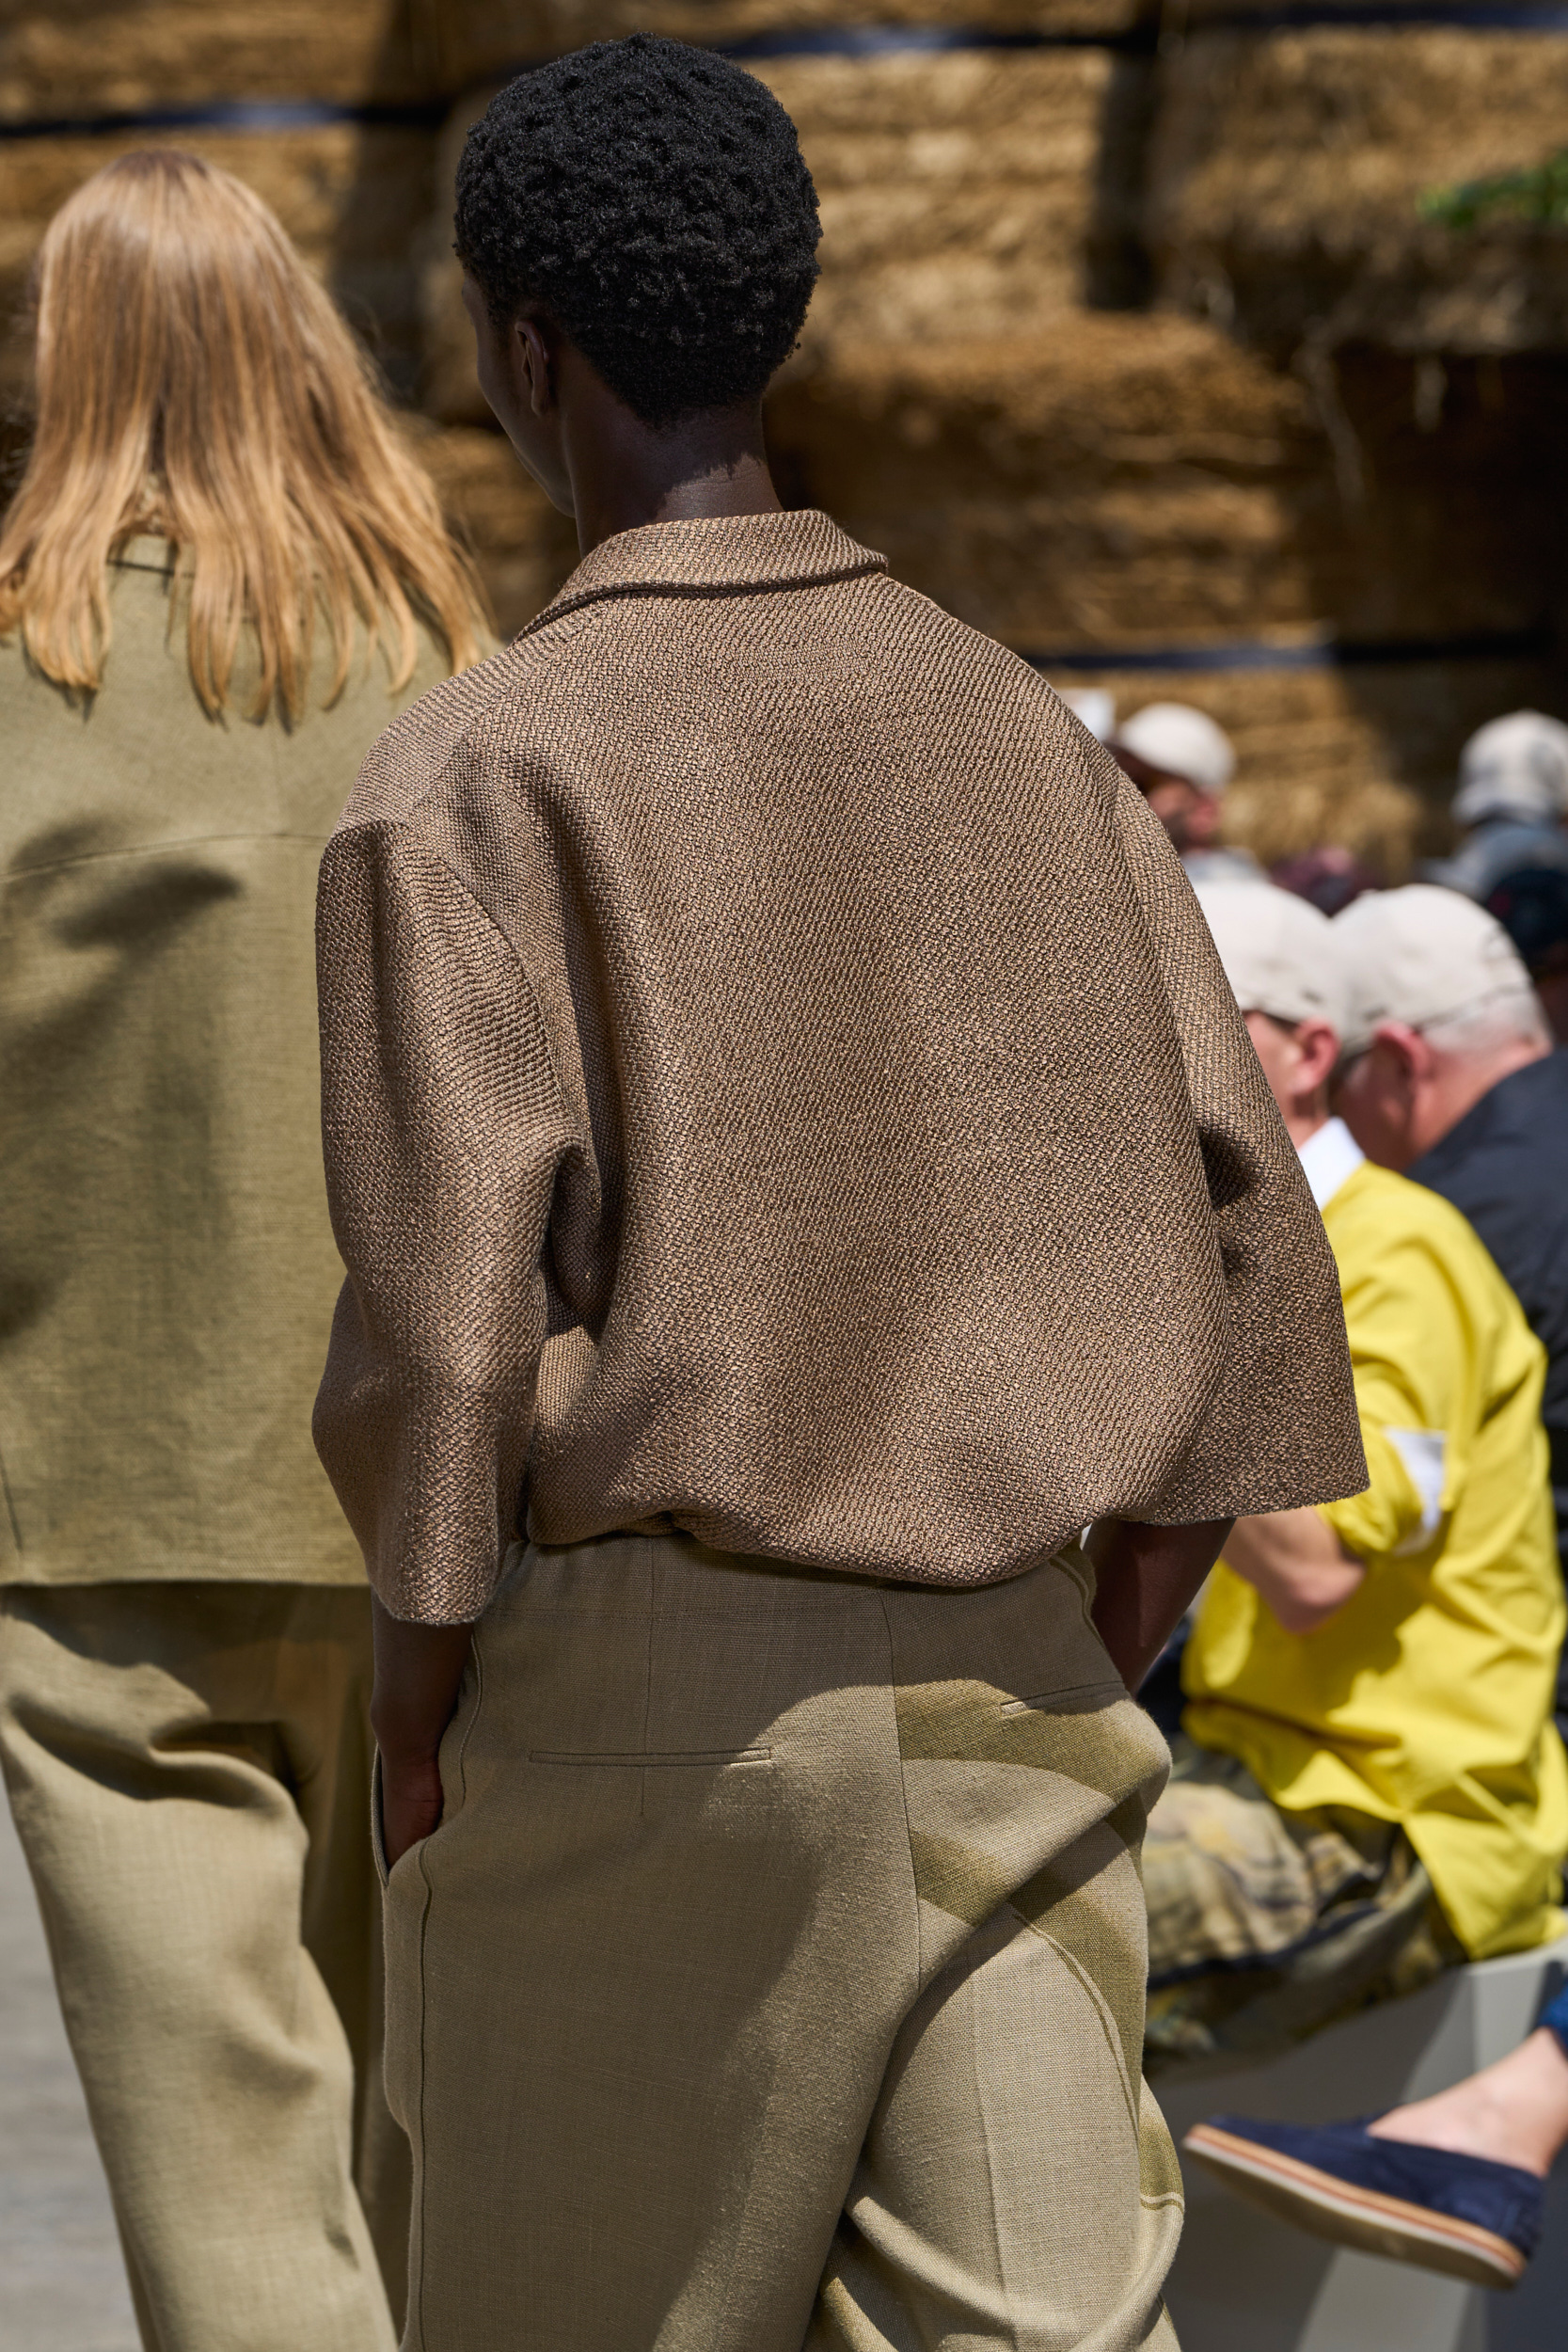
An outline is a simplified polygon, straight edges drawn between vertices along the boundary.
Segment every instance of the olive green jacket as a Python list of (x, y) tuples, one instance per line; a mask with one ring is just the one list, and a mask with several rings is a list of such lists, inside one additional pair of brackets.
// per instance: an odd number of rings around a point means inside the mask
[(331, 1237), (322, 1175), (312, 928), (318, 862), (368, 747), (393, 716), (440, 677), (446, 663), (428, 642), (407, 688), (390, 696), (384, 660), (358, 660), (337, 704), (322, 709), (320, 679), (297, 726), (244, 718), (256, 672), (242, 661), (230, 715), (210, 721), (195, 695), (164, 542), (140, 539), (111, 570), (112, 643), (100, 692), (71, 697), (28, 664), (17, 637), (0, 644), (0, 1582), (182, 1579), (359, 1582), (363, 1566), (310, 1443), (310, 1411), (342, 1272)]

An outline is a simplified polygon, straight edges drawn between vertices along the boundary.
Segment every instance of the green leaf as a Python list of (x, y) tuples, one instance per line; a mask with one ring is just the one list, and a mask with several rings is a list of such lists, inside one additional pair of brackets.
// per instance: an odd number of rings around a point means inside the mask
[(1418, 201), (1421, 217), (1462, 232), (1471, 230), (1487, 218), (1499, 215), (1520, 218), (1537, 225), (1554, 227), (1568, 226), (1568, 149), (1541, 164), (1449, 187), (1428, 190)]

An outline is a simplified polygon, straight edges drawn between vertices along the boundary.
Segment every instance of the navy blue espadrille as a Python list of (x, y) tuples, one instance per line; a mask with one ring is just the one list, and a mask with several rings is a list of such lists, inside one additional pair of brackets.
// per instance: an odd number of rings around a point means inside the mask
[(1375, 2117), (1313, 2128), (1219, 2115), (1196, 2125), (1186, 2136), (1182, 2147), (1235, 2190), (1309, 2231), (1350, 2246), (1496, 2288), (1512, 2287), (1523, 2275), (1540, 2236), (1544, 2184), (1521, 2169), (1427, 2147), (1371, 2137), (1367, 2126)]

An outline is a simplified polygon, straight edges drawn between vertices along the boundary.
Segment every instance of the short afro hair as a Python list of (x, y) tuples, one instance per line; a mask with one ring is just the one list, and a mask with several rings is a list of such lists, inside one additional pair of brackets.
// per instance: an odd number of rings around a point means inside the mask
[(515, 79), (496, 97), (467, 140), (457, 177), (456, 251), (499, 326), (536, 304), (583, 353), (618, 398), (648, 426), (663, 427), (694, 411), (754, 400), (796, 343), (816, 276), (820, 228), (816, 192), (789, 117), (761, 81), (715, 55), (662, 38), (640, 34), (591, 46)]

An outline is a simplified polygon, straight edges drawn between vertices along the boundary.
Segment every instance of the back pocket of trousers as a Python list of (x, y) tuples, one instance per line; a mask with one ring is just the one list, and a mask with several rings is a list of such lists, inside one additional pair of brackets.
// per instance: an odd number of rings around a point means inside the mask
[(529, 1751), (529, 1762), (556, 1766), (652, 1769), (662, 1768), (711, 1769), (726, 1766), (769, 1764), (774, 1754), (770, 1745), (757, 1745), (738, 1749), (680, 1752), (639, 1751)]

